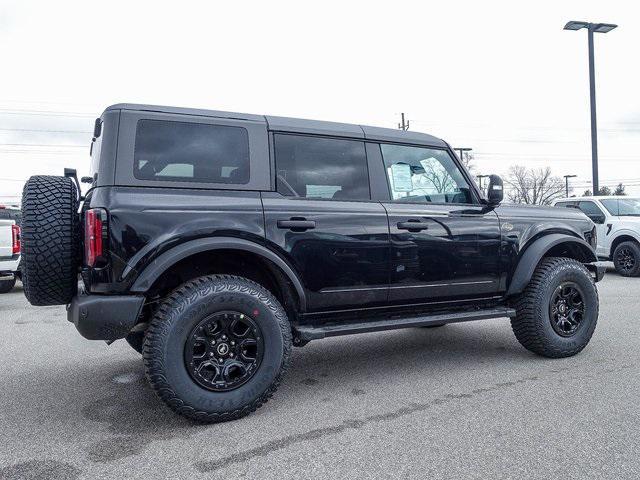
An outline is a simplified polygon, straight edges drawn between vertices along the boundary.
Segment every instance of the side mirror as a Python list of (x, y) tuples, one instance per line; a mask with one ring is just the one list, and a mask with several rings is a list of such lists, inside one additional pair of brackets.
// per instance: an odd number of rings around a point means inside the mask
[(504, 194), (503, 189), (503, 182), (501, 178), (497, 175), (489, 175), (489, 184), (487, 194), (487, 201), (489, 205), (497, 205), (501, 203), (503, 199)]

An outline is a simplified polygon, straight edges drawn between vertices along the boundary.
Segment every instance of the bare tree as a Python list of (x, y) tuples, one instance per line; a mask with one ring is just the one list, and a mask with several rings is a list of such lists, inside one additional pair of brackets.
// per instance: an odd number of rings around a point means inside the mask
[(565, 187), (564, 183), (561, 178), (552, 175), (550, 167), (535, 169), (518, 165), (510, 167), (506, 180), (506, 183), (510, 188), (507, 194), (509, 201), (516, 203), (520, 203), (536, 205), (548, 205), (555, 199), (563, 196)]
[(463, 164), (468, 171), (472, 173), (475, 170), (474, 157), (473, 153), (468, 151), (463, 151), (462, 154), (461, 160)]
[(620, 196), (626, 196), (625, 187), (622, 183), (619, 183), (616, 187), (613, 193), (613, 195)]

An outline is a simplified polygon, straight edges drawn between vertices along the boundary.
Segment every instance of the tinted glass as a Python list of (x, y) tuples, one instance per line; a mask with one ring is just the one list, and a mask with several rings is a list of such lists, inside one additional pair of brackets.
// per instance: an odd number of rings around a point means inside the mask
[(149, 180), (234, 184), (246, 184), (249, 180), (249, 151), (248, 134), (245, 128), (218, 125), (150, 120), (140, 120), (137, 125), (134, 160), (134, 176), (139, 179)]
[(564, 208), (572, 207), (576, 207), (578, 203), (574, 202), (558, 202), (554, 205), (557, 207), (566, 207)]
[(359, 141), (292, 135), (276, 134), (275, 139), (275, 151), (277, 175), (277, 191), (283, 195), (319, 199), (354, 200), (370, 200), (370, 195), (368, 173), (364, 142)]
[(581, 201), (578, 205), (580, 210), (581, 210), (588, 216), (592, 216), (603, 215), (603, 213), (600, 209), (594, 202), (586, 201)]
[(381, 148), (391, 193), (393, 201), (415, 203), (454, 203), (465, 204), (472, 203), (472, 199), (469, 186), (462, 173), (447, 151), (435, 149), (382, 144)]
[(601, 201), (601, 202), (611, 215), (613, 215), (617, 216), (618, 214), (618, 200), (616, 199), (604, 199), (599, 201)]
[(621, 216), (640, 216), (640, 199), (634, 198), (622, 198), (618, 199), (605, 199), (601, 201), (612, 215)]

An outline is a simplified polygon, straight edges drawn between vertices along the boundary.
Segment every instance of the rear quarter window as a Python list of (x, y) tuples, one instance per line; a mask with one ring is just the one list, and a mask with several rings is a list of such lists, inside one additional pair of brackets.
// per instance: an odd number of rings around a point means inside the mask
[(143, 119), (137, 122), (134, 155), (134, 177), (143, 180), (228, 184), (248, 184), (250, 177), (249, 142), (247, 129), (241, 127), (158, 120)]

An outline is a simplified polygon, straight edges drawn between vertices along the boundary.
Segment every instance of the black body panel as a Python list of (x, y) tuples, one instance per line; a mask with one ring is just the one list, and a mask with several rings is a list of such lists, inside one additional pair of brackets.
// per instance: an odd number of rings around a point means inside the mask
[(208, 190), (137, 187), (94, 188), (90, 198), (90, 208), (102, 207), (109, 211), (109, 238), (110, 266), (100, 269), (90, 269), (87, 288), (92, 292), (109, 293), (122, 293), (129, 290), (140, 273), (163, 253), (185, 242), (201, 238), (234, 237), (264, 244), (264, 223), (259, 192), (244, 191)]
[[(389, 301), (395, 303), (463, 300), (493, 296), (499, 292), (500, 267), (499, 262), (500, 236), (499, 222), (495, 212), (486, 210), (479, 206), (443, 205), (424, 205), (393, 203), (385, 203), (389, 218), (392, 247), (392, 260)], [(412, 222), (421, 230), (412, 232), (405, 227)]]
[[(331, 200), (314, 200), (286, 197), (276, 193), (263, 193), (267, 246), (276, 251), (288, 261), (299, 274), (307, 293), (309, 311), (337, 308), (382, 305), (387, 301), (389, 256), (389, 231), (385, 209), (379, 202), (358, 202)], [(282, 221), (297, 219), (316, 223), (314, 227), (303, 231), (295, 228), (283, 228)]]

